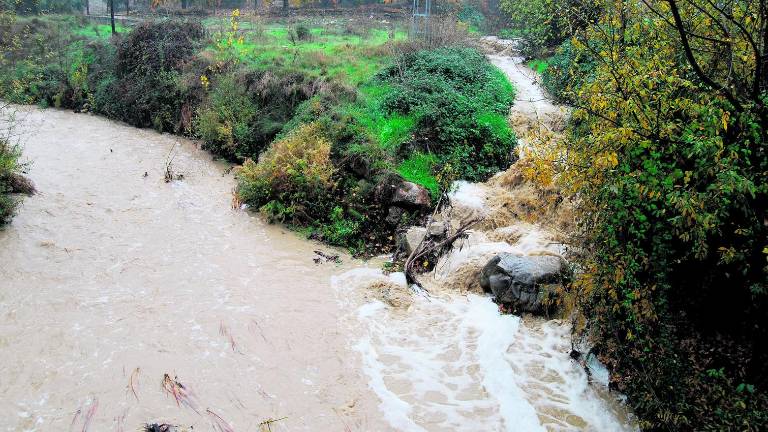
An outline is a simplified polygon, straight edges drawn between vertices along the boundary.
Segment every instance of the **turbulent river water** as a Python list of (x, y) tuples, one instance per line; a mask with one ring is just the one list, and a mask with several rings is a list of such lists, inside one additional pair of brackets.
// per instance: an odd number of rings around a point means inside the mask
[[(621, 403), (600, 384), (592, 384), (581, 366), (571, 360), (567, 326), (500, 314), (488, 297), (451, 293), (415, 294), (410, 308), (393, 308), (367, 294), (371, 281), (386, 280), (393, 285), (403, 284), (401, 278), (383, 276), (376, 265), (358, 262), (342, 254), (343, 264), (313, 262), (314, 250), (332, 251), (231, 206), (232, 175), (193, 143), (177, 137), (127, 127), (98, 117), (55, 110), (20, 109), (25, 155), (32, 163), (29, 173), (41, 193), (25, 200), (16, 218), (0, 237), (0, 431), (132, 431), (153, 422), (181, 425), (181, 430), (248, 431), (267, 430), (261, 423), (273, 419), (270, 430), (353, 431), (440, 431), (633, 430)], [(168, 160), (183, 179), (165, 183), (164, 174)]]

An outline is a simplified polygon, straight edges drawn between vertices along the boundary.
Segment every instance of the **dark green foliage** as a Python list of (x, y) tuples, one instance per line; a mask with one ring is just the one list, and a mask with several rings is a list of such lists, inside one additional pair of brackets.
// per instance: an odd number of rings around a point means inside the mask
[(308, 41), (312, 39), (312, 35), (309, 27), (305, 26), (307, 25), (299, 24), (301, 25), (296, 26), (294, 30), (296, 38), (301, 41)]
[(0, 139), (0, 226), (8, 223), (13, 216), (18, 203), (17, 199), (11, 195), (14, 191), (12, 185), (11, 177), (20, 174), (21, 167), (19, 160), (21, 153), (19, 147), (11, 144), (6, 139)]
[(443, 48), (431, 51), (420, 51), (402, 56), (397, 63), (381, 72), (379, 78), (393, 85), (394, 90), (386, 95), (383, 105), (389, 113), (398, 113), (416, 116), (416, 128), (413, 146), (424, 152), (431, 152), (438, 156), (442, 165), (450, 165), (457, 177), (472, 180), (483, 180), (495, 173), (508, 167), (511, 161), (515, 138), (505, 119), (514, 97), (514, 90), (500, 71), (494, 68), (479, 51), (467, 48)]
[(474, 31), (482, 31), (486, 26), (486, 18), (477, 7), (469, 3), (464, 3), (456, 16), (458, 20), (466, 24)]
[(574, 93), (581, 85), (585, 79), (590, 79), (590, 76), (595, 67), (594, 60), (587, 56), (582, 55), (578, 56), (572, 46), (571, 41), (565, 41), (555, 52), (553, 56), (548, 59), (548, 65), (542, 74), (542, 80), (545, 87), (551, 95), (561, 102), (570, 103), (576, 102)]
[(205, 35), (205, 30), (198, 22), (160, 21), (152, 23), (143, 23), (130, 32), (128, 36), (118, 41), (114, 71), (114, 79), (108, 77), (99, 98), (102, 112), (109, 116), (139, 127), (152, 127), (161, 131), (177, 131), (181, 129), (181, 103), (185, 98), (181, 91), (180, 80), (180, 73), (186, 62), (190, 60)]
[(232, 72), (219, 77), (212, 83), (208, 97), (198, 111), (195, 127), (196, 132), (205, 142), (206, 148), (231, 160), (242, 161), (248, 158), (256, 158), (262, 149), (269, 144), (292, 118), (299, 106), (324, 87), (321, 80), (313, 79), (302, 73), (277, 69), (273, 71)]

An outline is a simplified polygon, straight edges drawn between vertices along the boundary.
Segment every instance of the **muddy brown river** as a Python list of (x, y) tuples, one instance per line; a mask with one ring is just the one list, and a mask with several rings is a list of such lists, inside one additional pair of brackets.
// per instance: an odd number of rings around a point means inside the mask
[[(361, 292), (371, 279), (384, 278), (376, 268), (342, 255), (343, 264), (314, 263), (314, 250), (333, 251), (231, 206), (233, 179), (223, 164), (216, 163), (194, 143), (177, 137), (133, 128), (89, 115), (21, 107), (24, 154), (33, 163), (28, 173), (41, 193), (25, 200), (12, 224), (0, 236), (0, 431), (135, 431), (147, 423), (169, 423), (194, 431), (266, 431), (265, 420), (272, 431), (373, 431), (632, 430), (616, 397), (589, 384), (585, 372), (569, 358), (566, 326), (500, 315), (487, 297), (472, 295), (416, 296), (409, 310), (395, 309)], [(172, 158), (172, 169), (184, 179), (164, 182), (165, 163)]]

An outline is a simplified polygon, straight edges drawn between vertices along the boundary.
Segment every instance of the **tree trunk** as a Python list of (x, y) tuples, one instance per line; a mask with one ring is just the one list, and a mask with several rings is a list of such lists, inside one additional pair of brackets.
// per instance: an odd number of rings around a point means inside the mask
[(89, 0), (85, 0), (85, 7), (86, 15), (90, 15), (89, 6)]
[(112, 35), (116, 34), (115, 22), (114, 13), (114, 0), (110, 0), (110, 9), (111, 27)]
[(283, 0), (283, 5), (282, 3), (283, 9), (283, 11), (286, 15), (289, 9), (289, 0)]
[(125, 4), (126, 16), (129, 15), (130, 11), (129, 6), (130, 0), (125, 0)]
[(187, 7), (187, 0), (181, 0), (181, 7), (182, 9), (186, 9)]

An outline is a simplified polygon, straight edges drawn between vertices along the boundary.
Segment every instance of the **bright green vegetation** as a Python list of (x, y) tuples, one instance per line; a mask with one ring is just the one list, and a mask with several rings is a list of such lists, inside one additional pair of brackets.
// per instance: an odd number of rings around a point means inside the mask
[[(328, 243), (363, 252), (384, 251), (394, 246), (395, 229), (417, 221), (431, 210), (428, 203), (393, 205), (391, 188), (407, 180), (425, 187), (434, 201), (453, 179), (482, 180), (510, 165), (515, 138), (505, 119), (515, 92), (504, 76), (474, 49), (453, 47), (428, 50), (412, 44), (398, 27), (339, 20), (329, 23), (282, 24), (251, 21), (235, 13), (230, 19), (207, 19), (202, 22), (166, 20), (142, 23), (113, 39), (103, 26), (95, 26), (71, 17), (11, 18), (5, 32), (19, 36), (22, 43), (2, 56), (0, 96), (11, 101), (86, 110), (142, 127), (188, 135), (202, 140), (204, 148), (221, 157), (244, 165), (238, 172), (239, 199), (274, 220), (284, 222)], [(39, 44), (38, 40), (56, 40), (56, 44)]]
[(542, 74), (546, 71), (549, 66), (549, 62), (545, 59), (534, 59), (527, 62), (527, 66), (532, 69), (537, 73)]
[(407, 180), (425, 186), (429, 191), (434, 199), (440, 194), (441, 188), (438, 180), (433, 173), (436, 171), (435, 166), (437, 163), (438, 159), (434, 154), (416, 153), (409, 158), (401, 162), (397, 168), (397, 172)]
[(12, 185), (12, 177), (20, 174), (22, 168), (19, 161), (21, 154), (20, 147), (10, 144), (6, 139), (0, 139), (0, 227), (9, 222), (14, 213), (19, 201), (11, 195), (15, 191)]
[(207, 19), (205, 23), (207, 28), (213, 33), (214, 39), (208, 47), (217, 60), (239, 62), (250, 68), (273, 68), (277, 66), (290, 67), (312, 75), (333, 77), (354, 85), (359, 85), (372, 77), (386, 62), (387, 52), (384, 45), (390, 42), (402, 42), (408, 37), (404, 30), (393, 28), (387, 29), (365, 27), (359, 24), (339, 24), (320, 27), (307, 24), (287, 25), (278, 23), (264, 24), (248, 22), (238, 22), (236, 31), (232, 31), (232, 26), (230, 20)]
[[(74, 33), (79, 36), (90, 39), (97, 38), (106, 40), (112, 36), (111, 25), (105, 24), (85, 24), (87, 25), (79, 26), (75, 29)], [(128, 28), (116, 22), (116, 33), (122, 33), (127, 32)]]
[(764, 2), (753, 0), (721, 3), (704, 1), (585, 3), (558, 12), (558, 3), (547, 0), (520, 2), (501, 0), (517, 28), (527, 27), (530, 47), (536, 56), (554, 52), (544, 73), (544, 83), (555, 96), (576, 106), (565, 138), (554, 154), (568, 156), (555, 168), (545, 157), (533, 163), (556, 172), (552, 179), (573, 197), (581, 227), (570, 241), (583, 252), (577, 256), (579, 272), (569, 291), (583, 316), (577, 331), (591, 339), (595, 351), (612, 369), (612, 384), (626, 395), (643, 429), (665, 431), (768, 431), (768, 351), (764, 345), (768, 337), (768, 115), (768, 20)]

